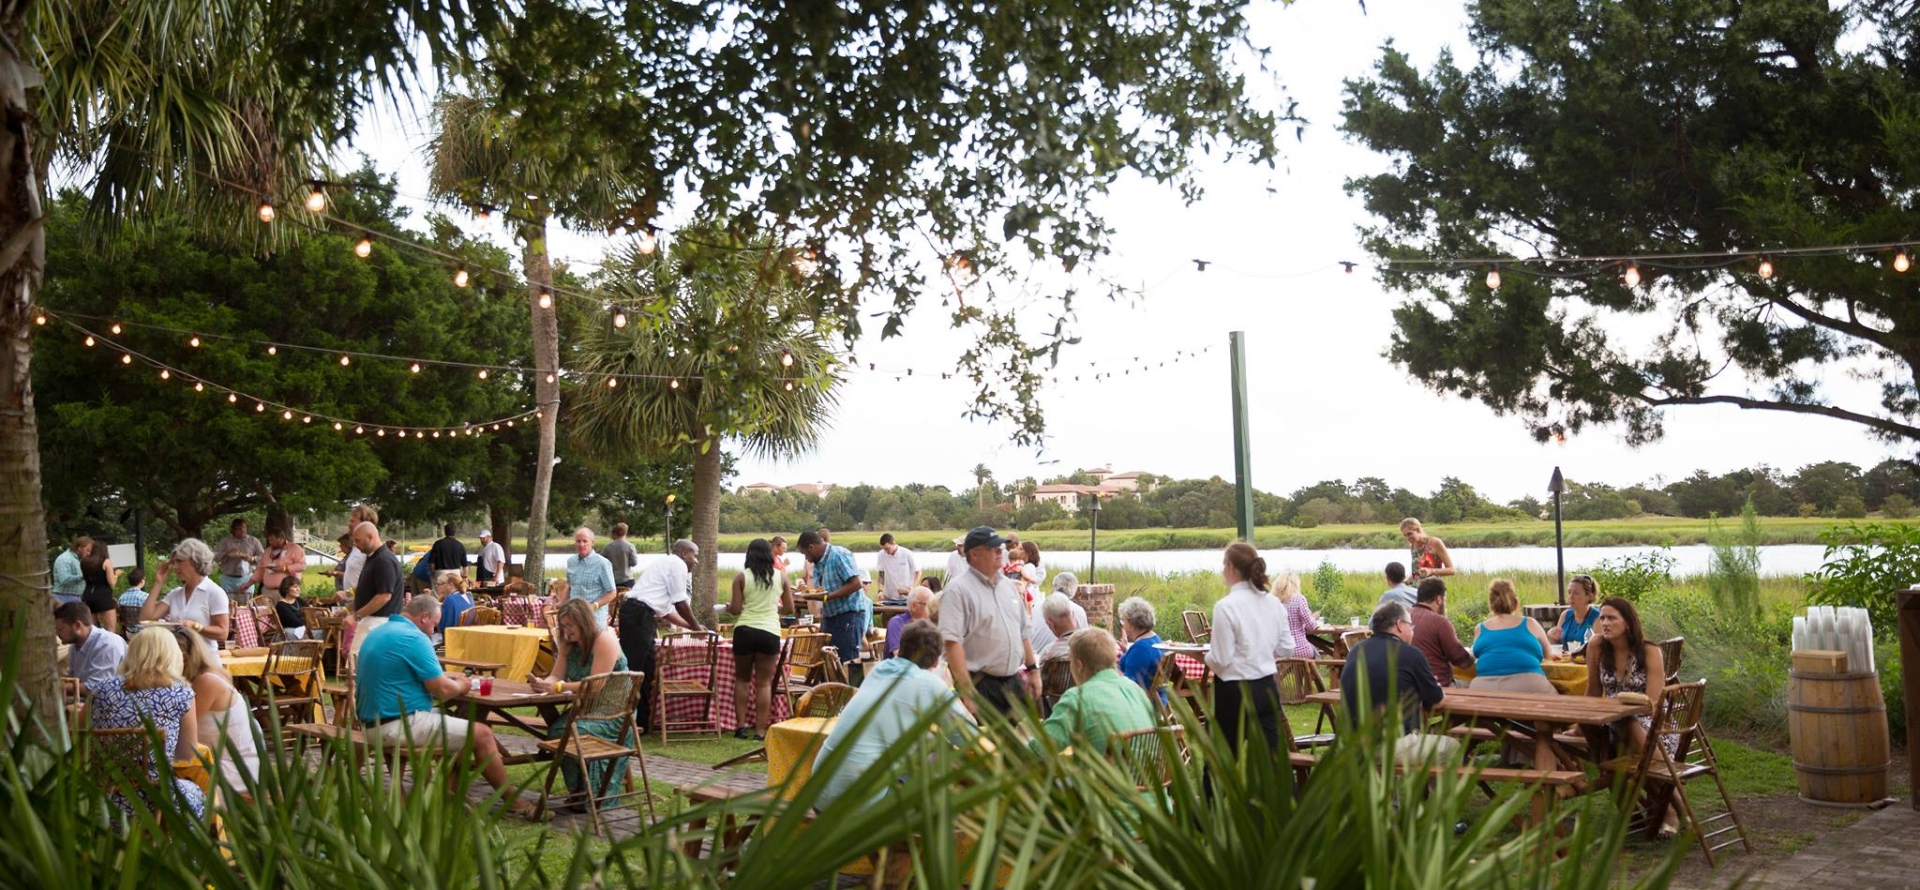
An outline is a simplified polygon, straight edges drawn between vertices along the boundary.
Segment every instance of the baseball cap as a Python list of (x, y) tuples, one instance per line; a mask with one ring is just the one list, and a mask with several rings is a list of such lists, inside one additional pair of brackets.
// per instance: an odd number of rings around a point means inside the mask
[(482, 529), (479, 533), (479, 537), (483, 539), (490, 539), (492, 536), (490, 531)]
[(964, 549), (969, 550), (978, 547), (998, 547), (1004, 545), (1005, 539), (999, 535), (991, 527), (981, 526), (974, 528), (967, 532), (964, 539)]

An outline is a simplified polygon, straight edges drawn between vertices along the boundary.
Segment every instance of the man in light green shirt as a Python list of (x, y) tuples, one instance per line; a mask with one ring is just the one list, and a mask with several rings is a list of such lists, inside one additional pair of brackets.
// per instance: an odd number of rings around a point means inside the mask
[(1152, 728), (1157, 724), (1154, 710), (1141, 687), (1120, 674), (1116, 668), (1117, 644), (1109, 633), (1098, 627), (1075, 632), (1069, 644), (1071, 672), (1076, 684), (1060, 697), (1044, 724), (1044, 731), (1056, 747), (1077, 746), (1106, 755), (1110, 738), (1113, 734)]

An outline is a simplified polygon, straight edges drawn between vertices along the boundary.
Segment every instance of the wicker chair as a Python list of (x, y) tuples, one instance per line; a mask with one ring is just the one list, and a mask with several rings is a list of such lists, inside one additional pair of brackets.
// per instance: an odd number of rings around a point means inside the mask
[[(592, 830), (607, 832), (601, 812), (608, 805), (618, 806), (622, 799), (638, 796), (645, 802), (648, 825), (656, 821), (644, 755), (641, 749), (635, 721), (644, 675), (638, 672), (614, 672), (587, 677), (580, 682), (578, 695), (562, 736), (538, 742), (538, 748), (552, 758), (537, 812), (544, 813), (563, 763), (572, 763), (579, 771), (584, 791), (568, 793), (564, 799), (581, 801), (587, 807)], [(581, 720), (616, 721), (618, 728), (614, 735), (618, 742), (579, 730)], [(630, 757), (638, 761), (641, 781), (636, 788), (631, 772), (618, 762)], [(598, 788), (592, 786), (592, 764), (609, 762)], [(612, 790), (617, 775), (622, 790)]]
[(1041, 679), (1041, 694), (1040, 709), (1043, 716), (1050, 713), (1052, 707), (1064, 693), (1075, 685), (1070, 666), (1070, 658), (1053, 658), (1041, 663), (1040, 667)]
[(1172, 787), (1175, 766), (1185, 763), (1188, 758), (1184, 727), (1176, 725), (1115, 733), (1108, 737), (1107, 754), (1134, 783), (1138, 792), (1161, 791)]

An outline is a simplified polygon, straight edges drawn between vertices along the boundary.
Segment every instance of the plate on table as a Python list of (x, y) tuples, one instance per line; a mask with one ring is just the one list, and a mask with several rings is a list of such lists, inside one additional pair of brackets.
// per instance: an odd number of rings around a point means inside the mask
[(1210, 651), (1210, 646), (1202, 644), (1161, 641), (1152, 645), (1154, 649), (1171, 652), (1196, 654)]

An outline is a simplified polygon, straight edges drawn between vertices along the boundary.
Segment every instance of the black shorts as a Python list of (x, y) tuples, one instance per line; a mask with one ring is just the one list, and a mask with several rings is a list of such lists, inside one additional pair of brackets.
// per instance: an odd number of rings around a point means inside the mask
[(757, 655), (778, 657), (781, 639), (778, 635), (757, 628), (736, 626), (733, 632), (733, 654), (737, 664), (745, 657)]
[(82, 601), (92, 613), (97, 614), (117, 611), (118, 603), (110, 588), (102, 587), (98, 588), (89, 586), (83, 593)]

